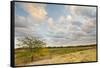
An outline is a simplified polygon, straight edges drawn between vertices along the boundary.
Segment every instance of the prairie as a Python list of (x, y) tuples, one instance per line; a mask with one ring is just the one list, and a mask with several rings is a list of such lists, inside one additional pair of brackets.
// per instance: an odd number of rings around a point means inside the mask
[[(27, 48), (21, 48), (15, 49), (15, 65), (17, 66), (30, 65), (34, 65), (49, 64), (53, 64), (66, 63), (81, 62), (85, 62), (96, 61), (96, 44), (92, 44), (92, 45), (76, 46), (61, 47), (47, 47), (41, 48), (41, 50), (37, 52), (30, 53)], [(33, 58), (29, 57), (32, 55), (33, 55)], [(33, 48), (33, 52), (35, 49), (36, 48)], [(30, 60), (33, 59), (33, 61)]]

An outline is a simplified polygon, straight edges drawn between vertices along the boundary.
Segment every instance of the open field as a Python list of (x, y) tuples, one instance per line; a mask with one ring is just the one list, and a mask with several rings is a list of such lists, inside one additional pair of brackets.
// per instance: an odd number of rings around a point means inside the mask
[(30, 65), (34, 65), (45, 64), (53, 64), (62, 63), (66, 63), (79, 62), (83, 62), (96, 61), (96, 52), (95, 54), (96, 50), (94, 49), (88, 49), (90, 50), (86, 50), (72, 53), (60, 55), (55, 55), (53, 58), (49, 59), (42, 60), (31, 63), (30, 64)]
[[(20, 65), (18, 66), (23, 65), (33, 65), (48, 64), (52, 64), (61, 63), (65, 63), (80, 62), (85, 62), (92, 61), (96, 61), (96, 45), (88, 45), (86, 46), (76, 46), (62, 47), (46, 47), (41, 49), (41, 51), (39, 51), (36, 53), (37, 52), (32, 53), (28, 52), (28, 49), (21, 49), (23, 48), (17, 49), (15, 51), (15, 61), (16, 65)], [(35, 60), (31, 61), (31, 57), (29, 56), (33, 55), (33, 59)], [(34, 51), (34, 48), (33, 49)]]

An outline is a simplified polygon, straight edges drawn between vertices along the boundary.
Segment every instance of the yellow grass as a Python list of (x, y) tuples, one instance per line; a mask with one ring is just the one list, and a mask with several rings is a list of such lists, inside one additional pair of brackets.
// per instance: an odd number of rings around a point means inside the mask
[(79, 62), (83, 62), (96, 61), (96, 49), (88, 49), (90, 50), (86, 50), (72, 53), (68, 54), (60, 55), (54, 55), (56, 56), (50, 59), (41, 60), (36, 62), (30, 63), (30, 65), (34, 65), (45, 64), (51, 64), (62, 63), (66, 63)]
[[(15, 65), (18, 66), (30, 65), (34, 65), (49, 64), (54, 64), (63, 63), (67, 63), (82, 62), (91, 62), (89, 61), (93, 62), (91, 61), (96, 61), (96, 45), (91, 45), (87, 46), (77, 46), (63, 47), (48, 47), (42, 48), (36, 52), (29, 53), (31, 52), (27, 51), (27, 49), (22, 49), (24, 48), (20, 49), (16, 49), (15, 52)], [(35, 60), (31, 61), (31, 56), (33, 56), (32, 58)]]

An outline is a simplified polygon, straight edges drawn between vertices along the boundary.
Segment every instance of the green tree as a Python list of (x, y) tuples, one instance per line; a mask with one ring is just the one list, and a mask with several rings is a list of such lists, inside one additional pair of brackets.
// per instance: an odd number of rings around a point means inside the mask
[(34, 59), (33, 53), (35, 53), (39, 51), (41, 51), (39, 50), (46, 46), (46, 45), (47, 44), (42, 41), (36, 38), (31, 36), (28, 36), (21, 39), (18, 39), (19, 43), (17, 45), (24, 48), (24, 49), (28, 49), (29, 52), (31, 57), (31, 61), (35, 60)]

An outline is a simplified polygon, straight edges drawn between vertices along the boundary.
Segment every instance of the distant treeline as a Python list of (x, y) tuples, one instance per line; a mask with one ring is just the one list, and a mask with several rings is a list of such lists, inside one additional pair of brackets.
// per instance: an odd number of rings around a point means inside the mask
[[(83, 45), (71, 46), (66, 46), (54, 47), (39, 47), (42, 48), (72, 48), (85, 47), (92, 47), (90, 46), (95, 47), (96, 47), (97, 44), (91, 44), (87, 45)], [(27, 48), (16, 48), (16, 50), (25, 49), (29, 49)], [(34, 49), (34, 48), (33, 47), (33, 49)]]

